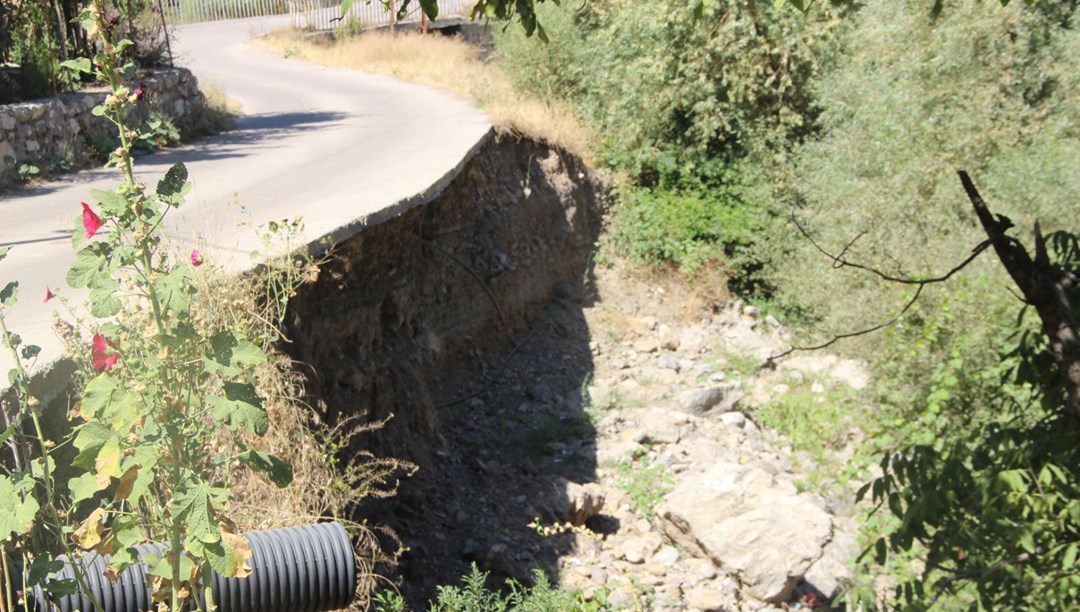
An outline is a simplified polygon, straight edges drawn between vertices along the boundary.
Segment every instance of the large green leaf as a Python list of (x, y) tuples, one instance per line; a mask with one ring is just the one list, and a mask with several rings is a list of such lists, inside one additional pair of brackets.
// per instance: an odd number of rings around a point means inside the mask
[(100, 247), (103, 243), (94, 243), (79, 251), (66, 276), (67, 283), (74, 288), (80, 288), (90, 286), (108, 269), (108, 260)]
[(272, 481), (279, 487), (286, 487), (293, 481), (293, 466), (272, 454), (252, 449), (250, 449), (240, 455), (240, 460), (247, 464), (255, 470), (267, 473)]
[(223, 386), (223, 396), (212, 396), (207, 398), (207, 403), (210, 407), (212, 414), (217, 421), (225, 423), (230, 430), (245, 429), (252, 431), (258, 435), (264, 435), (269, 425), (268, 415), (262, 405), (262, 400), (258, 395), (253, 385), (246, 383), (226, 382)]
[(101, 210), (111, 216), (118, 216), (124, 213), (129, 206), (128, 201), (125, 197), (115, 192), (95, 189), (90, 192), (95, 201), (100, 204)]
[(188, 172), (183, 163), (176, 163), (168, 170), (166, 174), (159, 182), (157, 188), (157, 194), (161, 197), (171, 202), (175, 205), (179, 204), (179, 200), (176, 196), (183, 196), (190, 187), (189, 182), (187, 184)]
[(90, 381), (85, 388), (79, 406), (79, 413), (88, 420), (101, 417), (109, 406), (118, 388), (118, 381), (107, 372), (103, 372)]
[(188, 266), (176, 265), (167, 274), (160, 276), (155, 283), (155, 290), (162, 306), (165, 310), (177, 313), (187, 312), (190, 306), (191, 296), (194, 292), (194, 287), (191, 280), (191, 271)]
[(68, 487), (72, 495), (72, 504), (76, 506), (80, 502), (94, 497), (100, 490), (97, 484), (95, 475), (90, 472), (86, 472), (68, 481)]
[(212, 352), (208, 357), (204, 358), (206, 369), (211, 372), (219, 373), (225, 376), (235, 376), (240, 374), (245, 370), (266, 362), (266, 356), (258, 346), (251, 342), (237, 337), (231, 331), (225, 331), (216, 335), (210, 340)]
[(39, 507), (37, 500), (29, 493), (32, 488), (32, 481), (2, 476), (0, 480), (0, 508), (4, 508), (0, 513), (0, 543), (5, 541), (13, 534), (20, 535), (29, 532)]
[(176, 515), (184, 524), (188, 537), (196, 539), (207, 544), (214, 543), (220, 541), (220, 531), (216, 523), (213, 519), (214, 514), (211, 502), (210, 492), (203, 483), (198, 483), (191, 486), (174, 500), (174, 504)]
[(120, 286), (118, 282), (111, 278), (104, 278), (98, 277), (96, 282), (92, 283), (93, 287), (89, 296), (89, 304), (91, 313), (96, 317), (101, 318), (106, 318), (116, 315), (122, 307), (122, 303), (118, 296)]
[(18, 293), (18, 281), (11, 281), (6, 284), (0, 292), (0, 304), (7, 306), (13, 306), (16, 300)]

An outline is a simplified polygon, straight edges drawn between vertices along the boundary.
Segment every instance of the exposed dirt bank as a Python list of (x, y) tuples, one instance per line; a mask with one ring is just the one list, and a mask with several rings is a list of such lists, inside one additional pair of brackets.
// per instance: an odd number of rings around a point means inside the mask
[(851, 497), (843, 484), (819, 492), (784, 440), (755, 423), (755, 408), (770, 402), (826, 402), (834, 386), (855, 392), (865, 384), (858, 364), (819, 356), (781, 362), (775, 370), (759, 371), (756, 365), (782, 348), (787, 333), (777, 320), (699, 289), (592, 265), (605, 187), (575, 159), (555, 149), (500, 131), (434, 201), (365, 231), (336, 250), (337, 257), (293, 303), (289, 322), (293, 356), (311, 366), (309, 389), (333, 419), (354, 415), (372, 421), (395, 415), (384, 429), (358, 438), (357, 449), (416, 461), (420, 469), (393, 498), (370, 501), (358, 517), (394, 528), (407, 548), (398, 567), (381, 569), (398, 586), (412, 610), (425, 610), (438, 585), (453, 584), (476, 563), (494, 588), (510, 577), (527, 583), (534, 568), (605, 609), (672, 610), (754, 610), (824, 606), (852, 575), (846, 567), (855, 547), (849, 522), (837, 516), (835, 499)]

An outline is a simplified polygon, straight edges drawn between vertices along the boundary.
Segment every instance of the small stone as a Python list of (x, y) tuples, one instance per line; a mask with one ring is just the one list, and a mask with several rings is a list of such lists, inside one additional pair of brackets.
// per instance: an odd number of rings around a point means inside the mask
[(604, 506), (605, 496), (599, 485), (595, 483), (580, 484), (560, 479), (559, 486), (564, 492), (565, 502), (558, 513), (561, 520), (576, 526), (584, 525), (589, 519), (600, 513)]
[(819, 382), (814, 382), (811, 387), (811, 391), (816, 394), (823, 393), (825, 389), (823, 385)]
[(720, 414), (718, 417), (721, 423), (731, 427), (743, 427), (747, 420), (744, 413), (736, 411), (731, 411)]
[(530, 393), (531, 398), (541, 404), (548, 404), (552, 403), (554, 396), (550, 388), (547, 385), (539, 384), (533, 387)]
[(678, 549), (669, 545), (665, 545), (653, 555), (651, 562), (665, 566), (671, 566), (678, 562), (680, 555)]
[(704, 586), (700, 586), (692, 589), (686, 594), (688, 607), (707, 612), (718, 612), (725, 609), (725, 604), (728, 598), (724, 597), (722, 593), (715, 589)]
[(738, 382), (730, 382), (704, 389), (692, 390), (681, 394), (677, 402), (677, 408), (691, 414), (703, 414), (715, 409), (721, 412), (731, 411), (743, 397), (741, 386)]
[(0, 128), (7, 130), (12, 130), (16, 127), (16, 122), (15, 118), (10, 115), (6, 114), (0, 114)]
[(499, 543), (492, 546), (487, 552), (485, 556), (483, 565), (485, 569), (494, 573), (509, 576), (513, 575), (512, 557), (509, 548), (506, 544)]
[(657, 360), (657, 366), (662, 369), (669, 370), (677, 372), (681, 370), (680, 361), (674, 354), (662, 354)]
[(755, 320), (759, 317), (760, 313), (759, 309), (753, 306), (748, 305), (743, 308), (742, 313), (745, 317)]
[(625, 609), (629, 609), (633, 607), (636, 601), (636, 595), (632, 588), (626, 585), (620, 585), (611, 589), (607, 598), (608, 604), (614, 609), (618, 610)]
[(771, 314), (766, 316), (765, 320), (766, 324), (775, 329), (781, 326), (780, 322)]

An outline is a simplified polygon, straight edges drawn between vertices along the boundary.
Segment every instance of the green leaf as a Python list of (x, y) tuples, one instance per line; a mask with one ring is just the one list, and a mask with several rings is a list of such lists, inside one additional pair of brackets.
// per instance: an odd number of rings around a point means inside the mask
[(274, 484), (282, 488), (288, 486), (293, 480), (293, 467), (272, 454), (253, 449), (249, 450), (240, 455), (240, 460), (247, 464), (253, 469), (267, 473)]
[(107, 441), (115, 437), (115, 432), (100, 422), (90, 421), (80, 427), (75, 437), (74, 445), (81, 451), (72, 462), (73, 465), (88, 471), (94, 471), (97, 454)]
[(244, 371), (266, 362), (266, 357), (262, 350), (252, 342), (237, 338), (231, 331), (223, 331), (210, 339), (212, 353), (203, 360), (208, 371), (226, 376), (235, 376), (240, 374)]
[(95, 475), (90, 472), (85, 472), (77, 477), (71, 478), (68, 482), (68, 486), (72, 496), (72, 502), (73, 506), (77, 505), (81, 501), (93, 498), (100, 490), (97, 485)]
[(102, 211), (112, 216), (117, 216), (126, 212), (129, 206), (128, 200), (123, 196), (113, 191), (99, 190), (95, 189), (90, 191), (91, 195), (100, 206)]
[(1062, 563), (1061, 566), (1062, 570), (1067, 572), (1071, 570), (1075, 563), (1078, 552), (1078, 544), (1074, 542), (1068, 545), (1062, 559)]
[(8, 477), (0, 477), (0, 508), (4, 508), (0, 515), (0, 543), (8, 540), (12, 533), (21, 535), (29, 532), (33, 524), (34, 518), (39, 508), (37, 500), (29, 494), (32, 483), (28, 478), (18, 481)]
[(247, 383), (225, 382), (223, 386), (224, 396), (214, 396), (207, 398), (207, 402), (215, 419), (220, 422), (225, 423), (230, 430), (247, 429), (261, 436), (265, 434), (269, 424), (268, 416), (262, 405), (262, 400), (258, 395), (253, 385)]
[(108, 260), (101, 252), (101, 248), (96, 248), (101, 243), (95, 243), (79, 251), (66, 276), (67, 283), (73, 288), (83, 288), (97, 282), (98, 278), (103, 275), (108, 266)]
[(164, 177), (159, 182), (157, 186), (157, 194), (163, 198), (167, 199), (181, 192), (184, 188), (188, 177), (188, 172), (184, 163), (176, 163), (169, 169)]
[(117, 391), (118, 384), (115, 378), (107, 372), (103, 372), (90, 381), (85, 387), (79, 406), (79, 413), (86, 420), (101, 418), (112, 401), (113, 395)]
[(88, 58), (77, 58), (69, 60), (60, 63), (60, 66), (78, 73), (92, 73), (92, 64)]
[(1035, 553), (1035, 546), (1033, 533), (1030, 528), (1025, 528), (1020, 531), (1018, 541), (1022, 548), (1029, 553)]
[(0, 433), (0, 444), (2, 444), (6, 441), (13, 436), (16, 430), (14, 425), (9, 425), (7, 429)]
[(202, 552), (203, 556), (217, 573), (225, 577), (244, 576), (250, 573), (250, 569), (245, 569), (245, 562), (251, 557), (252, 553), (249, 543), (243, 536), (230, 533), (222, 533), (222, 540), (216, 543), (205, 545)]
[(3, 260), (11, 249), (11, 247), (0, 247), (0, 260)]
[(879, 538), (874, 546), (875, 552), (875, 562), (879, 565), (884, 565), (887, 559), (887, 546), (884, 538)]
[(165, 275), (160, 276), (155, 283), (155, 290), (164, 309), (175, 313), (187, 312), (190, 306), (191, 296), (194, 292), (194, 286), (191, 280), (191, 269), (185, 265), (176, 265)]
[(174, 500), (177, 515), (184, 523), (188, 537), (193, 538), (208, 544), (220, 541), (220, 531), (216, 523), (212, 520), (213, 514), (209, 492), (204, 484), (199, 483), (192, 486)]
[(89, 295), (89, 303), (91, 314), (99, 318), (107, 318), (116, 315), (122, 307), (122, 303), (119, 297), (120, 284), (114, 279), (107, 277), (97, 276)]
[(11, 281), (6, 284), (2, 290), (0, 290), (0, 304), (7, 306), (13, 306), (16, 301), (18, 293), (18, 281)]

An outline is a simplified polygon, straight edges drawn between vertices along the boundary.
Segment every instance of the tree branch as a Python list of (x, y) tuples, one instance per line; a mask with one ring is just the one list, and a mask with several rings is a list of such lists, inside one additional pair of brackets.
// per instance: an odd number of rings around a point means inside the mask
[(1080, 419), (1080, 339), (1077, 332), (1077, 323), (1070, 295), (1072, 289), (1077, 285), (1079, 275), (1074, 271), (1065, 271), (1050, 263), (1044, 239), (1039, 226), (1035, 225), (1035, 259), (1031, 257), (1020, 242), (1004, 233), (1013, 226), (1006, 217), (992, 215), (968, 174), (963, 171), (958, 171), (961, 183), (999, 259), (1027, 302), (1036, 310), (1049, 343), (1050, 351), (1059, 370), (1066, 394), (1065, 410)]
[(814, 240), (807, 230), (792, 213), (790, 218), (799, 231), (815, 249), (833, 261), (833, 267), (837, 269), (847, 267), (867, 272), (889, 282), (916, 286), (916, 292), (895, 315), (886, 321), (861, 330), (834, 335), (829, 341), (813, 346), (793, 346), (787, 350), (767, 358), (765, 362), (765, 367), (771, 367), (776, 360), (798, 351), (810, 351), (824, 349), (843, 339), (869, 334), (890, 326), (898, 322), (915, 303), (927, 285), (945, 282), (967, 266), (992, 244), (989, 240), (979, 243), (965, 259), (942, 275), (928, 278), (913, 278), (905, 276), (896, 276), (885, 273), (875, 268), (847, 260), (845, 255), (855, 242), (866, 233), (861, 232), (844, 246), (839, 254), (832, 254)]

